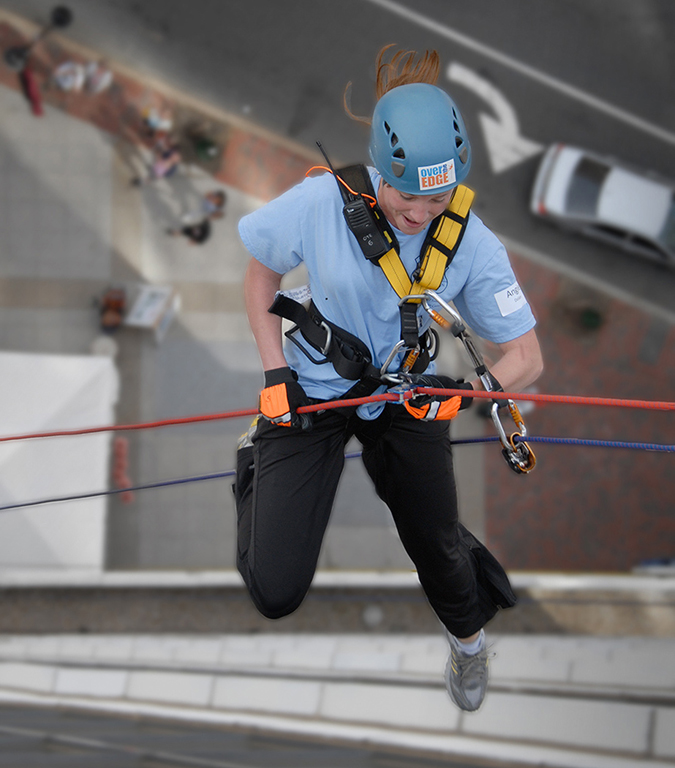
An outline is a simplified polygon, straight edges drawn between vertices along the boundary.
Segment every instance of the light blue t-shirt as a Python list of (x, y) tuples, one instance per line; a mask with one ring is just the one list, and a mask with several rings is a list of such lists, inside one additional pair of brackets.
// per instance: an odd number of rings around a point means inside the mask
[[(318, 177), (310, 177), (266, 205), (241, 219), (239, 229), (242, 242), (254, 258), (277, 273), (283, 274), (304, 262), (314, 303), (324, 317), (357, 337), (368, 346), (376, 367), (381, 367), (400, 338), (400, 316), (397, 295), (382, 270), (364, 257), (342, 214), (343, 203), (334, 177), (327, 173)], [(517, 338), (534, 327), (535, 319), (517, 283), (503, 245), (475, 214), (471, 213), (462, 241), (437, 293), (447, 302), (453, 302), (467, 325), (485, 340), (501, 343)], [(298, 373), (299, 382), (310, 398), (333, 399), (345, 393), (355, 382), (340, 378), (331, 363), (320, 365), (313, 363), (292, 344), (287, 342), (284, 351), (289, 366)], [(410, 276), (415, 269), (426, 232), (408, 236), (394, 228), (400, 247), (400, 257)], [(380, 402), (360, 407), (361, 418), (374, 419), (384, 407)], [(418, 312), (420, 331), (424, 330), (432, 323), (428, 314), (421, 306)], [(379, 189), (380, 176), (374, 169), (369, 168), (374, 188)], [(403, 352), (392, 361), (390, 371), (398, 370), (402, 361)], [(305, 345), (315, 359), (319, 353)]]

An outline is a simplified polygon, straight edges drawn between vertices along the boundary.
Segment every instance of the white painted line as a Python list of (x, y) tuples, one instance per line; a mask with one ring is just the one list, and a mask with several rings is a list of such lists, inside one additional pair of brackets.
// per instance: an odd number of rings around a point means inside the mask
[(590, 107), (653, 137), (675, 146), (675, 134), (663, 128), (622, 109), (523, 63), (439, 22), (415, 12), (391, 0), (365, 0), (413, 23), (496, 62), (570, 98), (585, 104)]

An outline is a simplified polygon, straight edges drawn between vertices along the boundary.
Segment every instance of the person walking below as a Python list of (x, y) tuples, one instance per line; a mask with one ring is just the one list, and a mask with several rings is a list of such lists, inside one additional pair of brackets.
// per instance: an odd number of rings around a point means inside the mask
[[(462, 710), (478, 710), (488, 687), (488, 653), (483, 628), (499, 609), (511, 607), (516, 600), (504, 570), (487, 548), (459, 523), (449, 421), (471, 404), (472, 398), (417, 395), (403, 404), (372, 402), (360, 406), (299, 414), (299, 406), (383, 392), (392, 387), (430, 387), (470, 391), (483, 388), (479, 378), (465, 383), (437, 373), (430, 351), (431, 317), (417, 296), (431, 289), (446, 302), (453, 302), (467, 323), (480, 336), (496, 344), (502, 355), (491, 371), (508, 392), (531, 385), (543, 369), (533, 313), (516, 280), (503, 245), (470, 209), (473, 193), (463, 184), (471, 166), (472, 150), (460, 110), (448, 94), (436, 86), (441, 65), (437, 52), (397, 52), (388, 60), (389, 45), (377, 56), (376, 103), (370, 122), (369, 152), (373, 165), (344, 169), (342, 182), (329, 173), (311, 177), (239, 221), (240, 238), (251, 255), (244, 283), (246, 308), (265, 374), (257, 419), (238, 444), (235, 492), (238, 525), (237, 566), (260, 613), (274, 620), (297, 610), (310, 587), (343, 468), (345, 444), (355, 435), (363, 445), (362, 460), (380, 498), (388, 505), (405, 549), (415, 565), (423, 589), (451, 644), (445, 680), (450, 697)], [(310, 281), (303, 291), (280, 293), (281, 277), (303, 262)], [(286, 333), (290, 342), (283, 346), (282, 316), (297, 326)]]
[(169, 178), (177, 171), (179, 166), (182, 161), (182, 156), (179, 144), (177, 140), (168, 134), (164, 134), (157, 137), (152, 148), (152, 159), (150, 163), (145, 176), (136, 176), (131, 181), (132, 186), (138, 186), (161, 179)]
[(195, 245), (205, 243), (211, 236), (211, 221), (223, 218), (226, 199), (226, 193), (222, 190), (214, 190), (205, 194), (202, 199), (199, 211), (186, 213), (182, 218), (181, 226), (177, 228), (169, 228), (166, 233), (173, 236), (184, 236), (190, 244)]

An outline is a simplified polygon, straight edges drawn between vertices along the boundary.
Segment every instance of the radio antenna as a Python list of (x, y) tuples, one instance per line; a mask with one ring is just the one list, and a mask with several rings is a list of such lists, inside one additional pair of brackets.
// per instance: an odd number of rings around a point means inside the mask
[(320, 141), (316, 141), (316, 144), (323, 156), (330, 170), (334, 176), (344, 202), (347, 203), (351, 202), (355, 199), (344, 183), (344, 181), (334, 168), (323, 146)]

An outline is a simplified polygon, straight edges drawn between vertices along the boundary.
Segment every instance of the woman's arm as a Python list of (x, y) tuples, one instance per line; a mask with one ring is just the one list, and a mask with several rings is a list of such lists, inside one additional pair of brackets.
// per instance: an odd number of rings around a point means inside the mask
[(250, 259), (244, 281), (244, 298), (250, 326), (253, 333), (264, 370), (270, 370), (288, 366), (283, 353), (282, 334), (282, 321), (280, 317), (269, 313), (268, 308), (272, 305), (276, 293), (280, 287), (282, 275), (268, 268), (254, 258)]
[[(506, 392), (516, 392), (520, 391), (535, 381), (543, 371), (543, 362), (539, 344), (534, 328), (516, 339), (498, 345), (503, 356), (489, 368)], [(478, 379), (471, 381), (475, 389), (483, 390), (484, 388)]]

